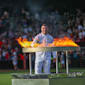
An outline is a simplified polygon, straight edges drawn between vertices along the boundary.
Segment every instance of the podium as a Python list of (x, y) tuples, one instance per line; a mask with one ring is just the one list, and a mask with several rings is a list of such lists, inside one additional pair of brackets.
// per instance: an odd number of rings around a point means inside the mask
[(24, 54), (25, 53), (29, 53), (29, 63), (30, 75), (32, 74), (32, 68), (31, 57), (31, 53), (36, 52), (44, 52), (51, 51), (49, 52), (56, 51), (56, 73), (58, 73), (58, 59), (57, 52), (60, 51), (65, 51), (66, 53), (66, 71), (67, 75), (69, 72), (68, 59), (68, 51), (72, 51), (70, 50), (75, 51), (79, 49), (80, 51), (80, 48), (78, 47), (37, 47), (35, 48), (22, 48)]
[[(82, 77), (78, 78), (80, 77), (76, 78), (77, 77), (73, 78), (75, 77), (69, 78), (68, 76), (69, 72), (68, 59), (68, 51), (72, 50), (73, 51), (80, 49), (79, 50), (81, 49), (78, 47), (44, 47), (40, 48), (42, 47), (38, 47), (36, 48), (22, 48), (24, 54), (25, 53), (29, 53), (29, 65), (30, 73), (29, 74), (17, 75), (13, 75), (15, 78), (12, 79), (12, 85), (82, 85), (80, 84), (84, 85), (85, 84), (84, 80), (85, 82), (85, 78), (80, 78)], [(42, 75), (44, 74), (39, 75), (41, 74), (35, 75), (37, 74), (32, 74), (32, 69), (31, 56), (32, 58), (31, 54), (35, 52), (40, 52), (40, 51), (44, 52), (51, 51), (49, 52), (56, 51), (56, 55), (57, 55), (58, 51), (65, 51), (66, 53), (66, 75), (65, 73), (66, 77), (61, 78), (63, 77), (53, 77), (54, 78), (49, 77), (49, 75), (48, 74), (44, 75), (46, 74)], [(58, 56), (56, 56), (56, 69), (56, 74), (52, 74), (54, 75), (58, 75), (59, 76), (58, 73)], [(51, 73), (50, 75), (52, 75)]]

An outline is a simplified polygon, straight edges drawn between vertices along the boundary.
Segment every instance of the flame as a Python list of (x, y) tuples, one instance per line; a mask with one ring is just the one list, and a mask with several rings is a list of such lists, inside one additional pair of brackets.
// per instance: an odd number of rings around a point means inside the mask
[(21, 46), (22, 47), (31, 47), (31, 45), (32, 41), (28, 41), (27, 39), (22, 39), (21, 37), (17, 39), (16, 39)]
[[(20, 37), (17, 39), (16, 39), (20, 45), (21, 47), (25, 47), (26, 48), (27, 47), (31, 47), (32, 41), (28, 41), (27, 39), (24, 39)], [(35, 42), (34, 47), (38, 47), (40, 45), (36, 43)]]
[(63, 47), (79, 47), (73, 40), (67, 37), (63, 37), (65, 38), (55, 38), (53, 43), (51, 44), (48, 45), (50, 46)]
[[(53, 43), (47, 45), (46, 43), (45, 45), (45, 42), (40, 44), (36, 43), (35, 43), (33, 47), (79, 47), (74, 41), (67, 37), (63, 37), (65, 38), (55, 38)], [(27, 39), (22, 39), (21, 37), (17, 39), (16, 39), (21, 46), (22, 47), (26, 47), (24, 48), (28, 47), (31, 47), (32, 41), (28, 41)]]

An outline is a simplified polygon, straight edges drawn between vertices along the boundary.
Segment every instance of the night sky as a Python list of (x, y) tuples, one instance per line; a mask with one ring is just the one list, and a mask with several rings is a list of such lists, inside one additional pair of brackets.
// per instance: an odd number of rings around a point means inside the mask
[(0, 0), (0, 7), (3, 6), (19, 6), (24, 7), (25, 6), (30, 7), (27, 5), (31, 5), (31, 6), (35, 5), (39, 7), (42, 7), (43, 9), (47, 8), (45, 9), (52, 8), (58, 8), (62, 9), (67, 8), (76, 8), (85, 9), (85, 0)]

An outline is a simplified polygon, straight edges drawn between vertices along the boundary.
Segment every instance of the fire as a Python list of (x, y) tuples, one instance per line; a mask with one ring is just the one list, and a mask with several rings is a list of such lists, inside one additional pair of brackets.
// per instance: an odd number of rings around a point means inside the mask
[[(21, 38), (16, 39), (20, 45), (22, 47), (26, 47), (24, 48), (31, 47), (32, 41), (28, 41), (27, 39), (24, 39), (20, 37)], [(37, 47), (38, 46), (37, 42), (34, 46), (35, 47)]]
[(55, 38), (53, 43), (51, 44), (48, 45), (50, 46), (63, 47), (79, 47), (73, 40), (67, 37), (63, 37), (65, 38)]
[[(45, 46), (50, 47), (79, 47), (74, 41), (67, 37), (63, 37), (65, 38), (55, 38), (53, 43), (47, 45), (44, 43), (40, 43), (42, 44), (35, 43), (33, 47), (47, 47)], [(26, 47), (24, 48), (28, 47), (31, 47), (32, 41), (28, 41), (27, 39), (22, 39), (21, 37), (17, 39), (16, 39), (21, 46), (22, 47)]]
[(22, 47), (31, 47), (31, 45), (32, 41), (28, 41), (27, 39), (22, 39), (21, 37), (17, 39), (16, 39), (21, 46)]

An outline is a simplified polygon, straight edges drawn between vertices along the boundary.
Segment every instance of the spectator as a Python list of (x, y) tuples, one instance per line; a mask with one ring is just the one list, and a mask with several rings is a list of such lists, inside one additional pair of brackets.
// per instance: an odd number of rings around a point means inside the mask
[(18, 62), (17, 58), (18, 60), (16, 52), (14, 49), (12, 56), (12, 61), (14, 69), (15, 70), (17, 70), (17, 67)]

